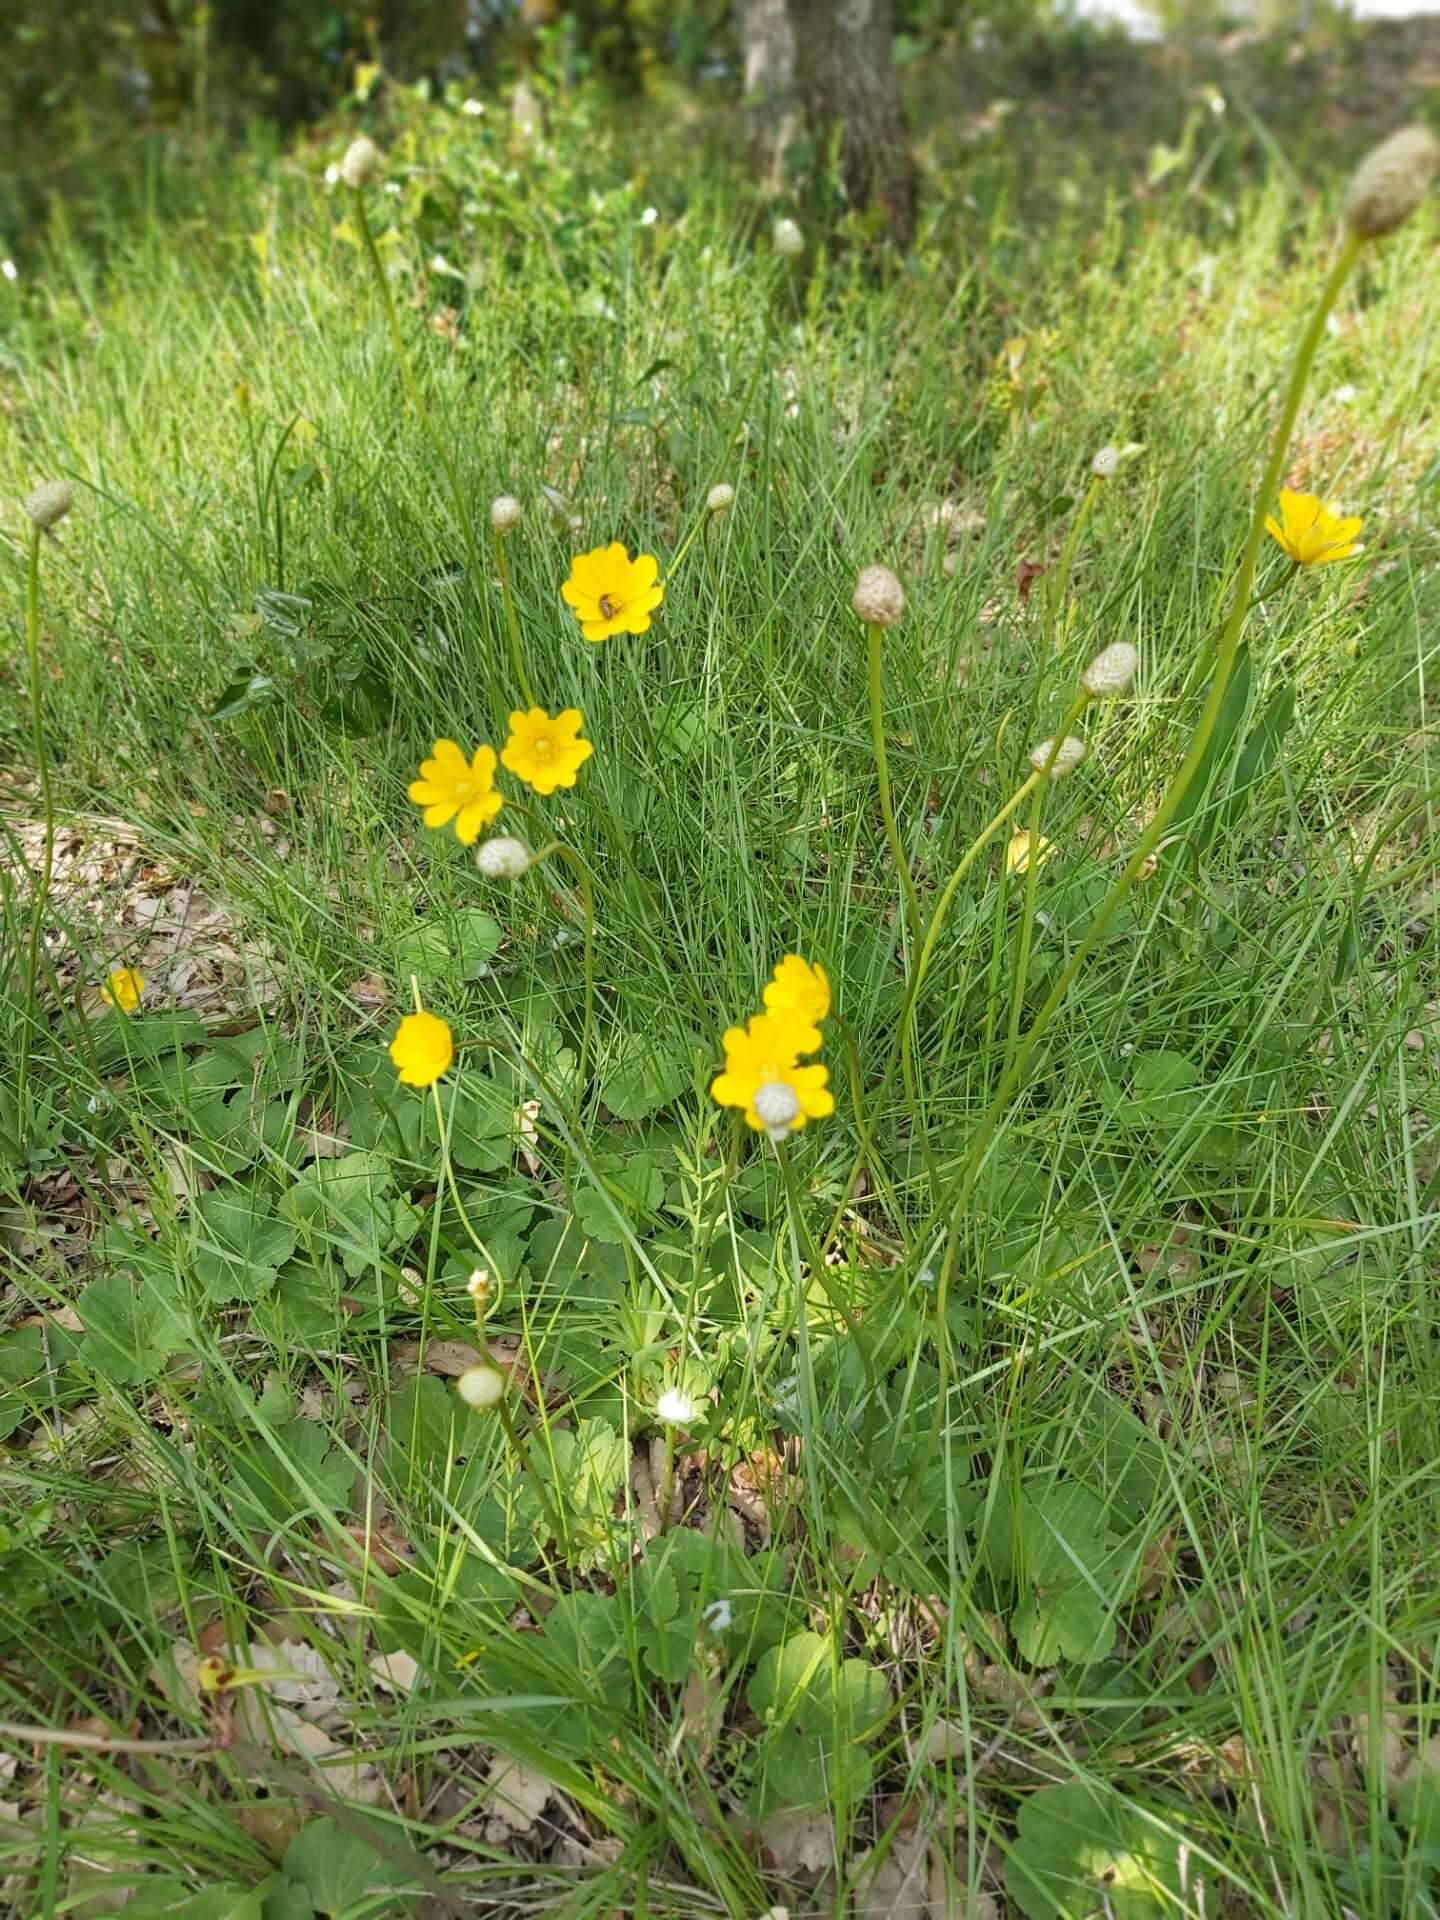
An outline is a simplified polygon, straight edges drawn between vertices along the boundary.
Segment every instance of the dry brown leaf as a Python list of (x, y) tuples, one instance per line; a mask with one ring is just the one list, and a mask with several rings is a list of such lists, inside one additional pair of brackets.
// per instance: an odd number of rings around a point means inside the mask
[(853, 1913), (875, 1920), (930, 1920), (930, 1847), (927, 1835), (919, 1831), (896, 1833), (886, 1850), (873, 1849), (859, 1856), (854, 1865)]
[(377, 1654), (370, 1662), (370, 1670), (379, 1685), (392, 1692), (405, 1693), (413, 1691), (421, 1671), (418, 1662), (408, 1653), (402, 1650)]
[(504, 1754), (495, 1753), (485, 1774), (485, 1785), (491, 1791), (485, 1807), (497, 1823), (514, 1835), (529, 1833), (543, 1813), (555, 1791), (551, 1783), (541, 1775)]
[(825, 1813), (782, 1811), (761, 1822), (758, 1834), (762, 1855), (767, 1865), (778, 1874), (790, 1877), (798, 1875), (821, 1875), (836, 1864), (836, 1846), (831, 1820)]

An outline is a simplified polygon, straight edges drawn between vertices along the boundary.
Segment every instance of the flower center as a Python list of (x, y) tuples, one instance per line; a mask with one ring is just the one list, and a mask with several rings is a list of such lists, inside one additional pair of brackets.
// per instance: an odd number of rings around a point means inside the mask
[(782, 1129), (788, 1127), (800, 1113), (800, 1101), (793, 1087), (784, 1081), (776, 1079), (767, 1081), (758, 1088), (754, 1097), (755, 1111), (768, 1129)]
[(542, 734), (536, 737), (532, 743), (531, 751), (536, 760), (543, 763), (550, 763), (555, 758), (555, 746), (553, 740), (547, 735)]
[(599, 596), (598, 604), (600, 612), (605, 619), (614, 619), (620, 611), (620, 605), (610, 594), (604, 593)]

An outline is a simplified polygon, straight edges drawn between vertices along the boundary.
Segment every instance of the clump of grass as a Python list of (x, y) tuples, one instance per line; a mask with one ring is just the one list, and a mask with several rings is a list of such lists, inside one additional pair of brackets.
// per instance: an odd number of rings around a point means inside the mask
[[(1427, 592), (1416, 465), (1392, 422), (1424, 392), (1424, 344), (1398, 318), (1433, 271), (1411, 229), (1370, 260), (1372, 302), (1326, 333), (1362, 240), (1306, 225), (1277, 183), (1246, 198), (1197, 300), (1194, 230), (1106, 221), (1088, 279), (1065, 254), (1022, 283), (1001, 172), (976, 182), (985, 278), (922, 246), (910, 277), (880, 287), (812, 232), (803, 290), (705, 186), (646, 226), (625, 172), (561, 137), (517, 179), (498, 135), (416, 100), (385, 185), (368, 155), (332, 209), (315, 181), (230, 175), (228, 230), (264, 235), (252, 281), (150, 232), (99, 301), (112, 400), (75, 378), (92, 296), (85, 255), (57, 240), (47, 301), (22, 310), (8, 466), (83, 473), (96, 503), (48, 562), (44, 822), (119, 812), (285, 961), (282, 1004), (201, 1021), (184, 1003), (183, 937), (158, 966), (131, 926), (144, 998), (115, 994), (72, 1048), (55, 999), (109, 973), (115, 949), (44, 867), (30, 907), (64, 929), (54, 985), (10, 971), (0, 1013), (27, 1053), (5, 1174), (12, 1289), (0, 1343), (0, 1634), (39, 1653), (0, 1667), (0, 1702), (27, 1824), (11, 1847), (19, 1898), (53, 1909), (85, 1860), (249, 1896), (273, 1873), (321, 1906), (320, 1851), (399, 1913), (411, 1899), (763, 1910), (784, 1895), (761, 1840), (820, 1817), (832, 1876), (795, 1894), (838, 1908), (923, 1832), (927, 1882), (1037, 1912), (1089, 1911), (1108, 1865), (1171, 1905), (1409, 1911), (1428, 1875), (1428, 1474), (1438, 1438), (1425, 1266), (1431, 1195), (1430, 955), (1415, 929), (1429, 794), (1414, 722)], [(476, 1840), (493, 1746), (544, 1778), (584, 1863)], [(1277, 574), (1259, 572), (1283, 481), (1358, 508), (1371, 553), (1304, 552), (1321, 516), (1278, 522)], [(279, 1691), (313, 1668), (335, 1685), (330, 1763), (312, 1772)], [(1370, 358), (1387, 377), (1337, 441), (1332, 394)], [(1264, 466), (1257, 405), (1296, 333), (1302, 341)], [(116, 1833), (82, 1800), (87, 1777), (152, 1815)], [(365, 1811), (346, 1803), (362, 1759), (406, 1791)], [(246, 1815), (262, 1789), (291, 1822), (267, 1855)], [(163, 379), (182, 349), (224, 374), (190, 388)], [(287, 1679), (250, 1652), (283, 1642)]]

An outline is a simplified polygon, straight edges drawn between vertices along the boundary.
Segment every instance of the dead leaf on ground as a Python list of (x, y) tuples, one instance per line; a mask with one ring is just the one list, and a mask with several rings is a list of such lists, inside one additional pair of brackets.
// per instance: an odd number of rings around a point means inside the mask
[(495, 1824), (514, 1835), (526, 1834), (532, 1830), (556, 1791), (552, 1783), (543, 1776), (506, 1755), (497, 1752), (492, 1758), (486, 1772), (484, 1783), (489, 1790), (486, 1809)]

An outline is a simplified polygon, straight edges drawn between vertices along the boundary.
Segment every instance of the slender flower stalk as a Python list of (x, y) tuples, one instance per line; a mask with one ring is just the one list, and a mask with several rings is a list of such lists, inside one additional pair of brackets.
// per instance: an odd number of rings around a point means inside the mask
[(790, 1153), (788, 1140), (778, 1139), (771, 1142), (782, 1174), (796, 1255), (796, 1301), (797, 1331), (803, 1347), (808, 1341), (807, 1292), (801, 1270), (801, 1258), (812, 1278), (819, 1283), (844, 1328), (854, 1339), (868, 1385), (873, 1389), (877, 1384), (866, 1339), (860, 1334), (853, 1308), (832, 1281), (824, 1257), (809, 1228), (802, 1196)]
[(532, 869), (553, 856), (567, 861), (575, 873), (584, 911), (583, 977), (584, 981), (584, 1012), (576, 1082), (576, 1117), (577, 1121), (587, 1079), (589, 1061), (593, 1047), (595, 1017), (595, 901), (593, 877), (588, 866), (576, 850), (564, 843), (555, 841), (536, 852), (530, 862)]
[(525, 667), (520, 623), (506, 546), (507, 529), (496, 522), (493, 526), (493, 544), (497, 574), (500, 581), (505, 612), (512, 669), (521, 694), (527, 705), (533, 707), (538, 704)]
[(1070, 577), (1079, 544), (1099, 494), (1103, 491), (1108, 475), (1106, 471), (1097, 471), (1092, 464), (1091, 476), (1067, 538), (1048, 598), (1048, 608), (1052, 629), (1058, 626), (1063, 620)]
[(898, 621), (904, 609), (904, 597), (897, 578), (884, 567), (868, 567), (862, 572), (852, 602), (866, 627), (868, 700), (880, 808), (886, 836), (898, 876), (903, 899), (907, 929), (912, 947), (919, 943), (921, 922), (919, 898), (894, 813), (889, 773), (884, 716), (882, 647), (884, 630)]
[(1304, 390), (1331, 311), (1363, 248), (1366, 237), (1351, 230), (1343, 241), (1297, 349), (1263, 480), (1255, 498), (1250, 527), (1232, 593), (1230, 611), (1221, 634), (1210, 689), (1185, 758), (1120, 875), (1097, 910), (1089, 928), (1061, 972), (1006, 1069), (960, 1167), (936, 1211), (948, 1220), (947, 1239), (936, 1290), (939, 1378), (936, 1407), (936, 1437), (943, 1432), (952, 1365), (947, 1316), (948, 1296), (958, 1258), (961, 1222), (1000, 1121), (1035, 1052), (1075, 978), (1105, 934), (1114, 913), (1139, 876), (1200, 771), (1215, 731), (1240, 646), (1270, 505), (1279, 488)]
[[(563, 1554), (566, 1550), (566, 1531), (562, 1512), (551, 1500), (548, 1481), (536, 1470), (527, 1439), (517, 1428), (509, 1403), (510, 1374), (496, 1364), (485, 1333), (485, 1319), (492, 1288), (488, 1285), (471, 1289), (475, 1312), (478, 1366), (468, 1371), (499, 1376), (502, 1390), (494, 1393), (493, 1384), (476, 1382), (474, 1393), (463, 1396), (475, 1411), (494, 1409), (501, 1423), (516, 1469), (527, 1474), (535, 1487), (553, 1535)], [(443, 1180), (447, 1186), (465, 1232), (484, 1261), (486, 1274), (500, 1277), (500, 1269), (474, 1225), (462, 1199), (455, 1176), (445, 1112), (437, 1081), (430, 1086), (439, 1133)], [(412, 983), (419, 1011), (418, 985)]]
[[(1027, 858), (1024, 869), (1024, 896), (1015, 967), (1012, 975), (1006, 1049), (1007, 1065), (1019, 1043), (1019, 1029), (1028, 974), (1037, 904), (1039, 872), (1043, 862), (1040, 857)], [(1049, 750), (1039, 768), (1031, 800), (1028, 828), (1028, 848), (1038, 850), (1042, 841), (1041, 824), (1046, 793), (1071, 731), (1093, 696), (1082, 686), (1055, 736), (1048, 744)]]
[(25, 611), (32, 745), (40, 785), (44, 822), (44, 835), (41, 872), (32, 902), (30, 932), (26, 963), (26, 1014), (21, 1023), (17, 1073), (16, 1115), (19, 1126), (24, 1128), (31, 1043), (32, 1022), (36, 1016), (36, 988), (44, 926), (47, 915), (53, 877), (56, 830), (53, 791), (44, 716), (39, 639), (40, 546), (43, 533), (69, 508), (68, 487), (65, 491), (65, 504), (51, 513), (52, 499), (59, 501), (61, 482), (38, 490), (26, 504), (29, 517)]

